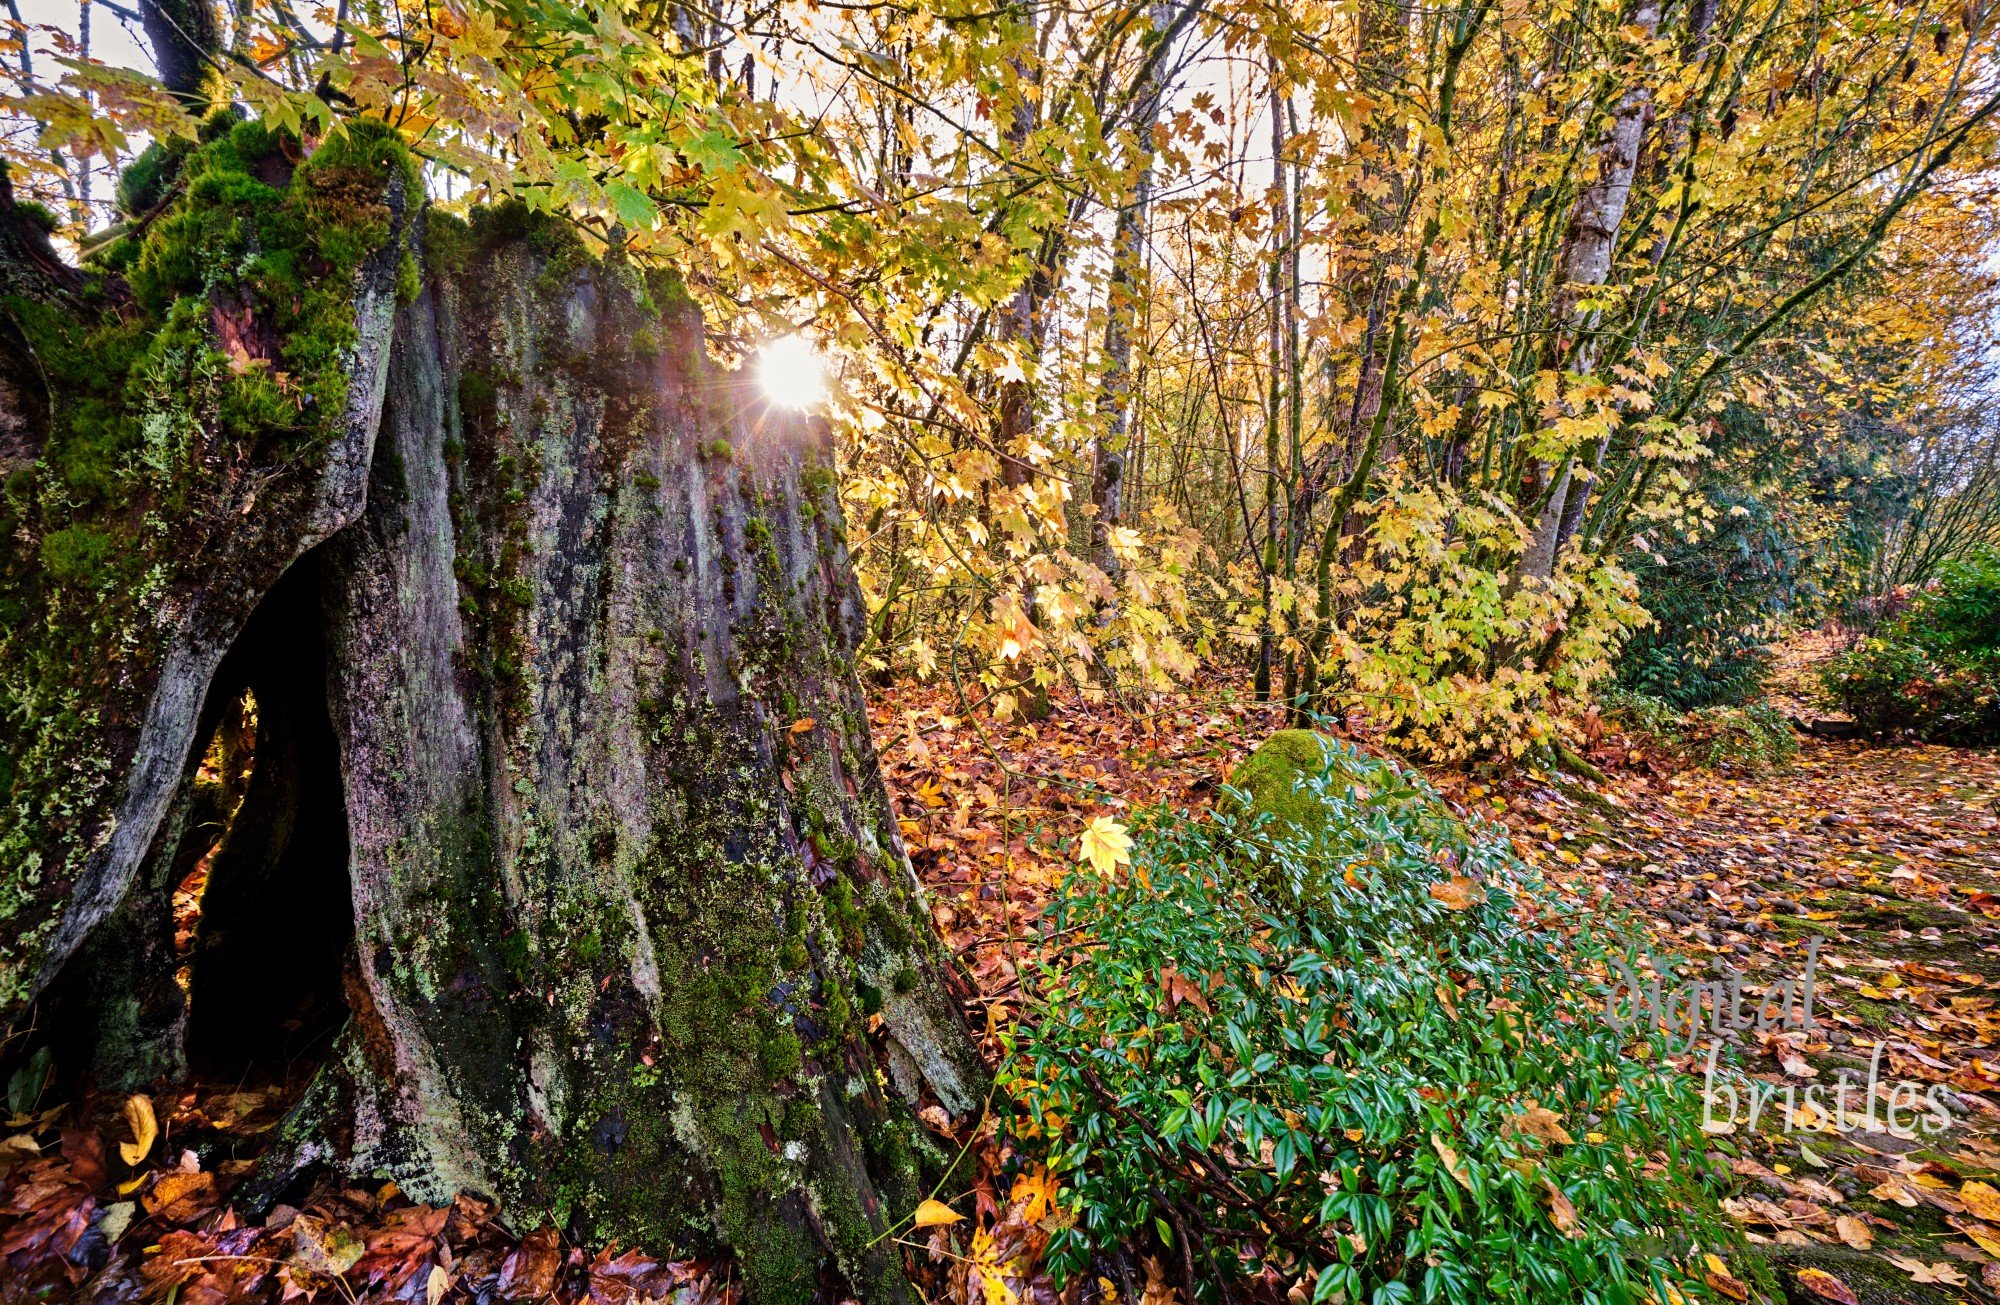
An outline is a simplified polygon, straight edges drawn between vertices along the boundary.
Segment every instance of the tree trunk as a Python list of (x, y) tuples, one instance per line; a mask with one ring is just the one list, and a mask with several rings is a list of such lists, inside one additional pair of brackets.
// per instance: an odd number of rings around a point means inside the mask
[[(1574, 337), (1576, 350), (1569, 371), (1589, 376), (1597, 366), (1600, 346), (1592, 332), (1600, 313), (1580, 311), (1578, 305), (1590, 289), (1606, 282), (1636, 173), (1641, 144), (1652, 113), (1650, 89), (1640, 73), (1625, 90), (1596, 149), (1597, 173), (1576, 200), (1559, 263), (1562, 286), (1552, 311), (1555, 327), (1551, 339), (1558, 354)], [(1562, 543), (1579, 522), (1589, 484), (1574, 473), (1576, 457), (1583, 456), (1591, 467), (1602, 459), (1601, 445), (1587, 456), (1580, 450), (1558, 464), (1516, 574), (1546, 579), (1553, 574)], [(1649, 40), (1658, 32), (1660, 0), (1634, 0), (1629, 25)]]
[[(187, 294), (220, 401), (186, 407), (194, 449), (148, 506), (165, 530), (125, 534), (105, 515), (111, 574), (155, 576), (144, 593), (107, 585), (93, 610), (47, 544), (64, 533), (46, 506), (8, 523), (4, 599), (53, 632), (87, 608), (74, 648), (111, 671), (67, 670), (35, 648), (72, 702), (84, 765), (62, 763), (8, 717), (6, 845), (51, 848), (37, 874), (7, 884), (6, 1015), (37, 998), (61, 1005), (68, 1070), (114, 1088), (181, 1074), (186, 1063), (252, 1058), (331, 1012), (332, 1046), (256, 1180), (267, 1196), (310, 1165), (391, 1177), (418, 1200), (473, 1190), (589, 1237), (737, 1254), (755, 1300), (802, 1300), (836, 1279), (870, 1302), (909, 1296), (885, 1230), (922, 1196), (920, 1171), (947, 1161), (914, 1112), (975, 1113), (987, 1088), (881, 782), (852, 658), (865, 618), (849, 566), (825, 427), (771, 410), (739, 378), (708, 366), (699, 314), (672, 278), (589, 257), (560, 224), (503, 207), (463, 224), (418, 210), (412, 169), (320, 166), (325, 147), (287, 180), (278, 150), (244, 161), (288, 203), (370, 184), (373, 248), (354, 269), (320, 267), (351, 326), (328, 379), (256, 284), (212, 280)], [(253, 776), (214, 846), (202, 760), (218, 719), (255, 701)], [(345, 405), (315, 443), (242, 429), (240, 390), (318, 384), (296, 398), (301, 415)], [(168, 901), (195, 857), (209, 868), (183, 1005)], [(99, 335), (24, 309), (36, 354), (86, 368)], [(72, 448), (88, 415), (58, 387), (52, 451)], [(197, 235), (175, 216), (156, 223), (149, 243)], [(137, 611), (123, 649), (112, 616)], [(222, 279), (241, 261), (203, 257)]]

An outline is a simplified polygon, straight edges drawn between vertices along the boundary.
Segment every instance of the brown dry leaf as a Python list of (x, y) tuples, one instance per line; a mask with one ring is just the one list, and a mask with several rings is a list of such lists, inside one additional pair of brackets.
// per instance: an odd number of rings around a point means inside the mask
[(137, 1166), (150, 1151), (158, 1136), (158, 1126), (152, 1099), (144, 1094), (134, 1094), (124, 1102), (123, 1113), (134, 1137), (133, 1141), (120, 1144), (120, 1155), (127, 1166)]
[(1508, 1117), (1502, 1124), (1501, 1133), (1503, 1137), (1524, 1133), (1546, 1142), (1572, 1145), (1574, 1140), (1564, 1127), (1559, 1114), (1530, 1100), (1527, 1110)]
[(1447, 1172), (1469, 1193), (1473, 1190), (1471, 1180), (1461, 1165), (1457, 1153), (1442, 1140), (1436, 1133), (1432, 1133), (1430, 1139), (1434, 1149)]
[(162, 1174), (140, 1200), (146, 1212), (170, 1223), (183, 1223), (191, 1221), (219, 1204), (221, 1197), (212, 1174), (204, 1172), (175, 1172)]
[(1871, 1189), (1869, 1194), (1881, 1200), (1894, 1202), (1907, 1208), (1913, 1208), (1919, 1204), (1918, 1198), (1899, 1180), (1890, 1179)]
[(1867, 1250), (1872, 1246), (1873, 1236), (1864, 1220), (1850, 1215), (1837, 1216), (1835, 1223), (1836, 1231), (1842, 1242), (1857, 1250)]
[(1552, 1223), (1566, 1237), (1579, 1238), (1583, 1236), (1574, 1206), (1569, 1199), (1545, 1174), (1542, 1179), (1550, 1205), (1550, 1215)]
[(1167, 994), (1169, 1010), (1184, 1002), (1198, 1008), (1205, 1015), (1213, 1015), (1212, 1008), (1198, 987), (1170, 966), (1162, 975)]
[(1946, 1261), (1928, 1265), (1918, 1259), (1889, 1254), (1885, 1257), (1897, 1267), (1910, 1275), (1913, 1280), (1919, 1283), (1954, 1285), (1964, 1285), (1967, 1281), (1964, 1275)]
[(1981, 1281), (1989, 1290), (2000, 1295), (2000, 1263), (1987, 1263), (1981, 1267)]
[(925, 1199), (918, 1207), (915, 1213), (913, 1222), (915, 1227), (922, 1228), (950, 1224), (961, 1220), (963, 1216), (947, 1205), (934, 1199)]
[(557, 1234), (553, 1226), (546, 1223), (525, 1238), (503, 1263), (495, 1294), (506, 1300), (539, 1299), (553, 1292), (559, 1265), (559, 1248)]
[[(301, 1214), (291, 1224), (294, 1247), (290, 1262), (294, 1265), (320, 1275), (337, 1278), (342, 1276), (360, 1260), (365, 1251), (365, 1243), (353, 1230), (342, 1224), (328, 1222), (310, 1215)], [(549, 1280), (553, 1286), (553, 1265)]]
[(1707, 1283), (1711, 1288), (1736, 1301), (1748, 1301), (1749, 1288), (1730, 1274), (1724, 1262), (1715, 1254), (1707, 1254), (1704, 1258), (1705, 1271), (1704, 1276)]
[(1981, 1220), (2000, 1223), (2000, 1191), (1981, 1181), (1973, 1180), (1965, 1183), (1957, 1193), (1969, 1212)]
[(1429, 895), (1450, 910), (1464, 911), (1484, 900), (1484, 892), (1475, 881), (1461, 875), (1454, 875), (1446, 882), (1429, 885)]
[(1845, 1283), (1828, 1272), (1814, 1268), (1806, 1268), (1798, 1271), (1797, 1277), (1799, 1285), (1821, 1299), (1841, 1305), (1859, 1305), (1858, 1299)]
[[(1167, 1273), (1159, 1258), (1149, 1256), (1142, 1262), (1147, 1278), (1140, 1305), (1178, 1305), (1178, 1298), (1175, 1289), (1168, 1280)], [(988, 1300), (992, 1300), (993, 1294), (989, 1289)]]

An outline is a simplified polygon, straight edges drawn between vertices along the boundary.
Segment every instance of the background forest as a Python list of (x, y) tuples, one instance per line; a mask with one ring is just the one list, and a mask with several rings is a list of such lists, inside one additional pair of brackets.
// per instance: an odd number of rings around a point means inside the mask
[[(188, 286), (253, 265), (226, 221), (272, 150), (297, 160), (406, 150), (433, 216), (400, 296), (503, 227), (557, 261), (637, 271), (654, 300), (699, 307), (710, 353), (824, 424), (862, 609), (852, 657), (942, 942), (973, 971), (999, 1105), (989, 1115), (927, 1107), (926, 1200), (887, 1214), (915, 1290), (959, 1300), (1342, 1301), (1867, 1299), (1821, 1268), (1743, 1267), (1744, 1243), (1870, 1248), (1872, 1227), (1730, 1206), (1729, 1180), (1782, 1175), (1710, 1129), (1671, 1049), (1606, 1032), (1580, 979), (1610, 976), (1659, 884), (1720, 904), (1736, 875), (1618, 842), (1622, 767), (1666, 793), (1665, 761), (1751, 775), (1794, 759), (1800, 733), (1972, 748), (2000, 743), (2000, 419), (1991, 336), (2000, 299), (2000, 13), (1928, 0), (1452, 0), (760, 3), (288, 0), (11, 0), (0, 34), (0, 150), (15, 203), (67, 264), (129, 282), (137, 309), (174, 325)], [(298, 422), (333, 371), (295, 374), (219, 328), (194, 365), (168, 345), (122, 360), (121, 399), (144, 419), (67, 427), (37, 456), (26, 419), (0, 406), (5, 523), (53, 616), (103, 624), (146, 585), (133, 541), (196, 445), (169, 393), (195, 372), (229, 423)], [(306, 1204), (279, 1277), (253, 1269), (90, 1270), (92, 1289), (235, 1300), (357, 1288), (388, 1298), (710, 1299), (742, 1290), (721, 1259), (620, 1257), (565, 1210), (502, 1227), (490, 1203), (414, 1204), (390, 1187)], [(128, 1098), (125, 1168), (92, 1161), (194, 1264), (249, 1255), (218, 1189), (141, 1172), (158, 1130), (150, 1098)], [(110, 1200), (80, 1215), (84, 1178), (17, 1180), (1, 1252), (38, 1291), (79, 1290)], [(63, 752), (57, 729), (6, 759), (12, 789), (0, 996), (35, 996), (26, 905), (66, 851), (36, 842), (25, 757)], [(0, 627), (0, 714), (16, 724), (87, 717), (22, 607)], [(1780, 900), (1734, 882), (1758, 929), (1679, 918), (1716, 960), (1802, 964)], [(1163, 767), (1220, 759), (1198, 789), (1070, 761), (1119, 739)], [(27, 1061), (8, 1105), (32, 1155), (56, 1122), (48, 1061)], [(257, 293), (321, 323), (293, 268), (258, 268)], [(1614, 861), (1609, 841), (1644, 868), (1617, 888), (1543, 876)], [(979, 857), (1030, 868), (1018, 900), (961, 869)], [(1909, 1209), (1923, 1201), (1914, 1169), (1881, 1172), (1876, 1198)], [(2000, 1217), (2000, 1195), (1974, 1181), (1949, 1217)], [(1818, 628), (1812, 671), (1788, 673), (1777, 645)], [(2000, 1083), (1978, 1060), (1939, 1076), (1970, 1096)], [(1485, 814), (1538, 830), (1551, 856), (1519, 851)], [(903, 989), (860, 983), (854, 1001), (872, 1018)], [(1794, 1077), (1795, 1045), (1746, 1042)], [(1815, 894), (1858, 887), (1823, 859)]]

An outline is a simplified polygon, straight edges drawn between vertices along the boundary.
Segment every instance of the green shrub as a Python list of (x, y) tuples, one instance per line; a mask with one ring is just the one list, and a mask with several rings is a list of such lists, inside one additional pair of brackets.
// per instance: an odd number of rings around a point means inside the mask
[(2000, 553), (1985, 549), (1940, 567), (1938, 579), (1875, 636), (1853, 650), (1831, 660), (1820, 674), (1825, 688), (1859, 724), (1865, 734), (1876, 737), (1907, 732), (1928, 741), (1974, 746), (2000, 742)]
[(1976, 653), (2000, 649), (2000, 551), (1986, 547), (1967, 557), (1942, 564), (1935, 587), (1920, 595), (1906, 621), (1920, 634), (1920, 640), (1937, 651)]
[(1907, 732), (1927, 741), (1975, 747), (2000, 742), (2000, 653), (1932, 653), (1914, 640), (1892, 636), (1868, 640), (1859, 647), (1830, 660), (1820, 673), (1826, 691), (1857, 721), (1864, 735), (1877, 738)]
[(1712, 486), (1707, 496), (1718, 512), (1712, 532), (1695, 538), (1659, 541), (1660, 553), (1635, 552), (1628, 560), (1654, 624), (1633, 634), (1620, 655), (1617, 675), (1623, 687), (1664, 700), (1679, 710), (1744, 704), (1760, 696), (1769, 671), (1771, 627), (1800, 601), (1806, 565), (1792, 518), (1753, 489)]
[(1787, 764), (1798, 754), (1798, 742), (1788, 721), (1779, 710), (1761, 702), (1742, 707), (1716, 706), (1680, 712), (1668, 701), (1649, 694), (1615, 689), (1603, 695), (1601, 713), (1644, 744), (1708, 769), (1734, 768), (1760, 772)]
[(1047, 1262), (1062, 1276), (1083, 1271), (1095, 1249), (1124, 1246), (1195, 1264), (1205, 1300), (1221, 1299), (1219, 1280), (1274, 1269), (1323, 1301), (1610, 1302), (1711, 1296), (1697, 1281), (1699, 1253), (1728, 1245), (1705, 1168), (1698, 1093), (1690, 1082), (1664, 1075), (1601, 1023), (1578, 975), (1597, 971), (1618, 941), (1558, 901), (1491, 826), (1468, 831), (1421, 778), (1334, 741), (1287, 798), (1310, 798), (1311, 818), (1294, 803), (1282, 819), (1247, 791), (1231, 795), (1237, 814), (1200, 821), (1161, 808), (1136, 823), (1132, 867), (1116, 882), (1080, 869), (1062, 884), (1048, 924), (1078, 938), (1068, 969), (1046, 971), (1002, 1078), (1032, 1120), (1020, 1144), (1044, 1157), (1065, 1188)]

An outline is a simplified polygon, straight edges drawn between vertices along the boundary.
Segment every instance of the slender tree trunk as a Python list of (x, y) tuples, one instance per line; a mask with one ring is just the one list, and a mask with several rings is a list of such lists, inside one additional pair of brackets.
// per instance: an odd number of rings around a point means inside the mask
[[(1099, 403), (1106, 414), (1105, 429), (1094, 444), (1092, 500), (1097, 509), (1091, 527), (1093, 562), (1109, 574), (1115, 574), (1120, 566), (1108, 543), (1110, 530), (1123, 522), (1125, 504), (1128, 442), (1132, 413), (1132, 339), (1138, 303), (1143, 294), (1144, 241), (1153, 187), (1152, 136), (1164, 97), (1167, 60), (1161, 57), (1138, 87), (1132, 129), (1139, 149), (1138, 172), (1129, 202), (1119, 209), (1115, 225), (1104, 342), (1105, 368)], [(1150, 16), (1154, 40), (1165, 40), (1174, 7), (1162, 0), (1153, 5)]]
[[(1578, 308), (1590, 289), (1606, 282), (1630, 195), (1644, 135), (1652, 114), (1650, 87), (1636, 79), (1623, 93), (1597, 149), (1597, 173), (1576, 200), (1559, 263), (1561, 282), (1552, 314), (1558, 326), (1553, 342), (1558, 359), (1574, 338), (1574, 350), (1569, 370), (1586, 376), (1596, 369), (1600, 345), (1592, 332), (1600, 313)], [(1587, 485), (1574, 473), (1578, 456), (1595, 466), (1603, 454), (1578, 451), (1558, 465), (1517, 570), (1520, 576), (1548, 577), (1554, 571), (1561, 540), (1580, 520)], [(1660, 0), (1634, 0), (1630, 24), (1649, 39), (1658, 32)]]
[[(39, 998), (56, 1011), (65, 1071), (115, 1089), (284, 1043), (286, 1015), (324, 1020), (332, 1045), (247, 1192), (268, 1199), (308, 1167), (389, 1176), (414, 1197), (438, 1202), (469, 1188), (592, 1237), (736, 1253), (756, 1301), (806, 1301), (830, 1272), (868, 1302), (909, 1298), (887, 1231), (948, 1162), (915, 1111), (977, 1112), (987, 1077), (953, 999), (958, 974), (937, 946), (880, 777), (851, 660), (866, 617), (850, 571), (824, 425), (768, 410), (740, 379), (708, 365), (700, 317), (669, 275), (643, 279), (614, 256), (599, 261), (516, 208), (482, 212), (471, 229), (417, 209), (413, 166), (341, 164), (326, 144), (289, 184), (357, 205), (376, 252), (351, 274), (325, 268), (343, 340), (334, 372), (287, 372), (302, 414), (333, 410), (315, 439), (221, 424), (231, 408), (192, 396), (183, 412), (197, 445), (148, 509), (166, 528), (134, 534), (135, 512), (81, 509), (9, 522), (0, 596), (35, 613), (4, 650), (15, 705), (30, 667), (72, 704), (62, 756), (8, 713), (5, 847), (44, 849), (32, 880), (10, 854), (0, 1018)], [(256, 701), (255, 771), (213, 855), (192, 957), (178, 957), (168, 902), (193, 857), (211, 850), (199, 766), (219, 723)], [(206, 382), (228, 390), (306, 363), (283, 308), (230, 281), (236, 260), (195, 259), (210, 281), (183, 289), (203, 326), (265, 362)], [(46, 449), (74, 438), (97, 323), (38, 310), (12, 327), (63, 364)], [(58, 540), (88, 521), (99, 534), (100, 607), (70, 572)], [(0, 278), (41, 282), (45, 304), (70, 293), (0, 244)], [(190, 965), (191, 1008), (173, 979)], [(0, 201), (0, 236), (21, 225)]]

